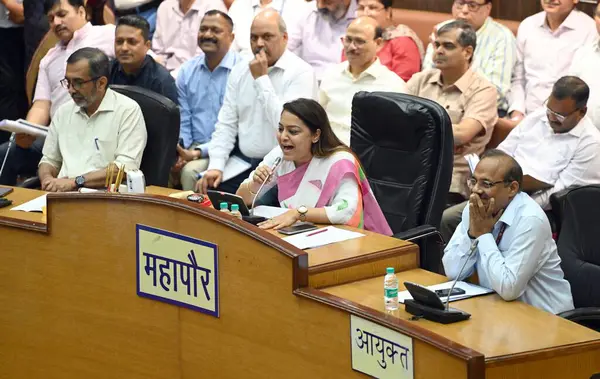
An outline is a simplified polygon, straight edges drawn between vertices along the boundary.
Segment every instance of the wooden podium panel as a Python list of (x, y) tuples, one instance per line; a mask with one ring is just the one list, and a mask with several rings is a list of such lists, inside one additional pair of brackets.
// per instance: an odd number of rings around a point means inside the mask
[[(600, 334), (519, 302), (504, 302), (495, 295), (463, 300), (452, 305), (473, 314), (470, 320), (448, 326), (422, 320), (415, 321), (403, 310), (385, 312), (382, 293), (384, 266), (393, 265), (399, 272), (400, 282), (408, 280), (427, 285), (448, 280), (441, 276), (416, 269), (419, 260), (415, 245), (369, 232), (365, 237), (304, 252), (282, 241), (280, 237), (213, 210), (185, 201), (154, 195), (93, 194), (49, 194), (47, 222), (42, 215), (0, 210), (0, 378), (32, 379), (111, 378), (364, 378), (368, 376), (352, 369), (351, 315), (412, 338), (414, 378), (586, 378), (600, 370)], [(143, 225), (218, 245), (219, 318), (187, 308), (137, 296), (136, 225)], [(22, 203), (43, 193), (17, 189), (8, 197)]]
[[(47, 231), (36, 228), (22, 220), (7, 220), (18, 212), (0, 214), (0, 235), (4, 236), (0, 257), (0, 360), (7, 363), (0, 366), (0, 377), (17, 378), (238, 378), (256, 378), (275, 377), (298, 378), (365, 377), (352, 369), (350, 360), (349, 313), (293, 293), (308, 285), (308, 255), (270, 234), (216, 211), (158, 197), (98, 194), (50, 194), (48, 198)], [(136, 224), (146, 225), (214, 243), (219, 250), (220, 319), (188, 309), (140, 297), (136, 293)]]
[[(422, 328), (479, 352), (485, 355), (486, 378), (576, 378), (589, 379), (593, 373), (600, 373), (600, 334), (594, 331), (519, 301), (507, 302), (495, 294), (453, 302), (451, 306), (472, 314), (469, 320), (448, 325), (436, 323), (427, 320), (409, 321), (416, 327)], [(352, 301), (383, 313), (384, 308), (377, 292), (384, 277), (379, 277), (328, 288), (323, 291), (329, 294)], [(398, 273), (398, 278), (402, 288), (405, 281), (415, 282), (426, 286), (444, 282), (448, 279), (440, 275), (418, 269)], [(412, 316), (405, 312), (402, 305), (398, 311), (393, 312), (393, 316), (400, 320), (410, 320)]]

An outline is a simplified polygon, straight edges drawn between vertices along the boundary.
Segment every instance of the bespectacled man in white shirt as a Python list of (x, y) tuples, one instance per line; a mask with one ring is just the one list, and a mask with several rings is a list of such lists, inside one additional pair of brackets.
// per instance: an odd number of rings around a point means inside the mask
[(350, 138), (352, 103), (354, 95), (361, 91), (373, 92), (378, 91), (407, 93), (406, 83), (395, 73), (380, 63), (377, 53), (383, 42), (383, 30), (378, 26), (377, 21), (370, 17), (362, 16), (353, 21), (348, 28), (346, 34), (342, 39), (344, 50), (348, 60), (338, 64), (327, 70), (321, 83), (319, 95), (319, 102), (327, 112), (333, 131), (341, 141), (350, 147)]
[(43, 157), (40, 162), (38, 172), (43, 191), (60, 192), (72, 191), (83, 187), (92, 188), (100, 188), (105, 186), (106, 176), (109, 172), (107, 168), (124, 167), (126, 171), (139, 169), (147, 140), (146, 126), (140, 107), (135, 101), (108, 88), (109, 59), (103, 52), (96, 48), (85, 47), (76, 51), (68, 58), (65, 76), (60, 83), (68, 90), (71, 100), (61, 106), (54, 115), (43, 149)]
[[(209, 168), (199, 181), (196, 187), (204, 193), (209, 189), (218, 188), (226, 192), (235, 193), (240, 184), (247, 178), (249, 174), (276, 145), (276, 134), (284, 103), (299, 98), (309, 98), (316, 99), (318, 88), (314, 71), (311, 66), (287, 49), (288, 36), (285, 22), (276, 10), (267, 9), (256, 16), (251, 27), (251, 46), (254, 57), (249, 63), (241, 62), (234, 67), (229, 76), (223, 102), (209, 147)], [(227, 160), (232, 155), (236, 155), (250, 163), (252, 168), (223, 183), (223, 174)]]
[[(589, 95), (589, 86), (578, 77), (566, 76), (556, 82), (545, 105), (525, 118), (498, 147), (517, 160), (523, 170), (524, 175), (521, 189), (526, 192), (543, 208), (548, 209), (550, 196), (555, 193), (571, 186), (581, 186), (591, 184), (600, 184), (600, 132), (587, 116), (587, 103)], [(449, 238), (458, 224), (462, 210), (466, 206), (465, 202), (444, 210), (440, 230), (444, 238)]]
[[(468, 206), (462, 213), (462, 220), (444, 251), (443, 264), (446, 275), (451, 279), (463, 280), (476, 271), (481, 285), (494, 291), (505, 301), (521, 301), (548, 312), (556, 314), (570, 310), (574, 308), (570, 285), (564, 278), (556, 245), (552, 237), (549, 221), (540, 207), (525, 193), (521, 191), (524, 179), (523, 171), (517, 161), (509, 155), (499, 150), (493, 149), (483, 154), (469, 182), (471, 193)], [(477, 244), (473, 254), (469, 254), (476, 240)], [(459, 277), (459, 272), (466, 263), (465, 269)]]
[(600, 3), (595, 10), (595, 21), (598, 33), (598, 36), (595, 41), (579, 49), (574, 58), (569, 74), (574, 76), (578, 76), (587, 83), (590, 88), (590, 99), (588, 103), (588, 115), (597, 128), (600, 129), (600, 75), (597, 74), (600, 67)]

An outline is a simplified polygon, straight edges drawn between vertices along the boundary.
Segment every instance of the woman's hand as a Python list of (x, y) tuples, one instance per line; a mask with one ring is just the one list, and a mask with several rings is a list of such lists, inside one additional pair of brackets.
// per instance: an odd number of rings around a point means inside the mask
[(257, 226), (262, 229), (271, 229), (278, 230), (285, 227), (290, 226), (297, 222), (299, 219), (300, 213), (295, 209), (291, 209), (286, 212), (276, 217), (266, 221), (259, 223)]
[(271, 174), (271, 170), (268, 166), (264, 165), (260, 165), (262, 166), (258, 166), (254, 171), (254, 174), (252, 178), (253, 182), (259, 185), (263, 184)]

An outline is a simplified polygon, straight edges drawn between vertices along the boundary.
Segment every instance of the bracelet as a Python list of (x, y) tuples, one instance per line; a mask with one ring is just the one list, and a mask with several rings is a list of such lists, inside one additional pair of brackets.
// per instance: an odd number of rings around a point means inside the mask
[(255, 196), (258, 194), (254, 192), (253, 192), (250, 187), (250, 182), (248, 182), (247, 181), (246, 186), (251, 195)]

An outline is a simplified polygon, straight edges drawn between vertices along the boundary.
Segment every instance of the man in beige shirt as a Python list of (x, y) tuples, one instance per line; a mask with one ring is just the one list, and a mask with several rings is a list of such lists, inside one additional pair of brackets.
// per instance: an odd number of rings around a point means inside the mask
[(497, 89), (482, 76), (470, 69), (477, 37), (474, 29), (464, 21), (453, 21), (441, 27), (434, 43), (434, 53), (433, 58), (436, 68), (424, 71), (414, 75), (407, 85), (410, 94), (430, 99), (437, 102), (445, 108), (451, 118), (455, 145), (454, 168), (450, 190), (449, 202), (458, 202), (467, 198), (469, 192), (467, 182), (469, 175), (469, 167), (464, 155), (472, 153), (481, 154), (490, 139), (497, 117)]
[(370, 17), (359, 17), (350, 24), (343, 39), (344, 50), (347, 57), (347, 62), (339, 63), (328, 70), (324, 75), (320, 88), (319, 101), (326, 111), (336, 136), (345, 144), (350, 145), (350, 137), (352, 102), (354, 96), (357, 92), (364, 91), (372, 92), (379, 91), (406, 93), (406, 85), (403, 79), (383, 65), (377, 57), (377, 53), (383, 42), (383, 30), (378, 26), (377, 21)]
[(83, 48), (75, 52), (68, 58), (65, 78), (60, 82), (69, 92), (72, 99), (55, 111), (43, 149), (43, 157), (39, 165), (38, 172), (43, 190), (54, 192), (72, 191), (82, 187), (99, 188), (105, 185), (107, 167), (111, 165), (124, 166), (126, 171), (139, 168), (147, 139), (146, 127), (140, 107), (135, 101), (108, 89), (109, 59), (103, 52), (95, 48)]

